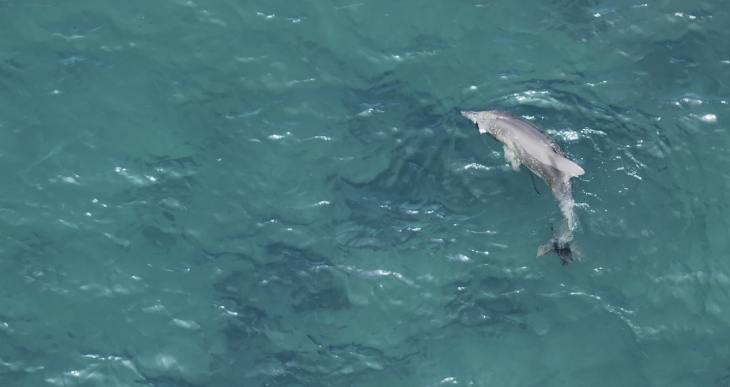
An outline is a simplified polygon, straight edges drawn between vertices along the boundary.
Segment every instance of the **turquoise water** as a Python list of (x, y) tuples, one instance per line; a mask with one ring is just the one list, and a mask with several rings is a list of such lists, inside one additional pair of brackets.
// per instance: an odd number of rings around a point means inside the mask
[[(4, 182), (0, 203), (0, 386), (730, 386), (730, 173), (730, 52), (730, 7), (725, 1), (418, 1), (104, 1), (0, 0), (0, 173)], [(511, 171), (497, 142), (480, 134), (458, 111), (498, 109), (527, 117), (553, 136), (586, 173), (574, 182), (582, 261), (562, 267), (556, 255), (535, 259), (535, 250), (550, 238), (550, 224), (561, 216), (546, 184), (536, 180), (537, 195), (526, 170)]]

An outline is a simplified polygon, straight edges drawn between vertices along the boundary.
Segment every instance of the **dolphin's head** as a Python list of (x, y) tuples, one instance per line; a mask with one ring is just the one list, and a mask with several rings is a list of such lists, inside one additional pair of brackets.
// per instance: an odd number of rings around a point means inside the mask
[(462, 115), (470, 120), (474, 123), (481, 134), (490, 133), (488, 134), (494, 135), (492, 130), (492, 125), (490, 125), (490, 121), (492, 117), (492, 111), (461, 111)]

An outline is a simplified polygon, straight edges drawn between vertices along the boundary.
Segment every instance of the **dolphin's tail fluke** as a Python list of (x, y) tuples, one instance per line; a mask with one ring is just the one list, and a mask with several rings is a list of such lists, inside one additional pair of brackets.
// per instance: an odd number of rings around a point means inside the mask
[(572, 261), (581, 261), (581, 255), (580, 251), (573, 239), (571, 227), (568, 219), (565, 218), (558, 235), (556, 234), (551, 223), (551, 230), (553, 234), (553, 238), (546, 244), (538, 248), (537, 255), (538, 258), (554, 251), (560, 258), (564, 266)]

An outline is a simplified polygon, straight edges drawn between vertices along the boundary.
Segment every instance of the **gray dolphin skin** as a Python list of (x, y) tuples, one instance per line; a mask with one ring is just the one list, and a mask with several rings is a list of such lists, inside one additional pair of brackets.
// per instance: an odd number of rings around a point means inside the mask
[(512, 166), (513, 170), (519, 170), (519, 165), (524, 164), (536, 175), (543, 179), (550, 187), (559, 202), (564, 219), (564, 223), (557, 236), (553, 231), (554, 238), (548, 243), (538, 249), (538, 257), (551, 252), (557, 253), (565, 265), (572, 260), (577, 260), (581, 258), (573, 245), (573, 237), (572, 233), (576, 225), (573, 208), (574, 204), (571, 178), (582, 175), (586, 172), (578, 165), (567, 158), (554, 139), (545, 133), (529, 121), (501, 111), (462, 111), (461, 114), (475, 124), (481, 134), (489, 134), (504, 145), (505, 158)]

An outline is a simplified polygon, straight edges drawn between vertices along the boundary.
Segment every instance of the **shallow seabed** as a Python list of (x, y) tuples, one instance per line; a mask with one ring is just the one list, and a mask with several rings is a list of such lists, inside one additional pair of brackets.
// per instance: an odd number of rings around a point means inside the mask
[[(4, 182), (0, 203), (0, 386), (730, 386), (730, 194), (730, 52), (730, 8), (726, 1), (409, 1), (216, 1), (0, 0), (0, 176)], [(503, 109), (529, 119), (552, 135), (587, 173), (574, 181), (582, 261), (562, 267), (556, 255), (535, 259), (536, 248), (551, 238), (550, 224), (560, 218), (559, 208), (543, 181), (533, 187), (527, 170), (511, 171), (497, 142), (479, 133), (458, 110)]]

